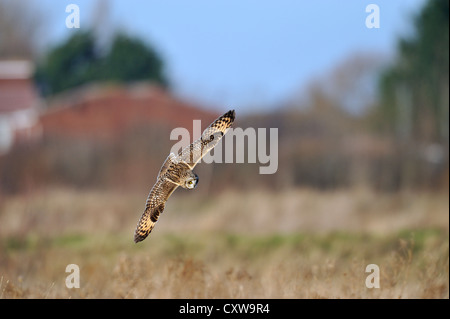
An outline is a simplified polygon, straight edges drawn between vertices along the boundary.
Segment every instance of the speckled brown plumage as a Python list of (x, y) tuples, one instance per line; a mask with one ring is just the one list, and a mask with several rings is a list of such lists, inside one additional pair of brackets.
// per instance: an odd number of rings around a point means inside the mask
[(163, 164), (158, 175), (157, 180), (150, 192), (146, 203), (144, 211), (138, 223), (135, 231), (134, 240), (136, 243), (145, 239), (150, 233), (158, 220), (159, 216), (164, 210), (166, 201), (178, 186), (188, 189), (194, 189), (198, 181), (198, 176), (192, 170), (202, 157), (218, 144), (219, 140), (224, 136), (233, 123), (235, 118), (235, 111), (231, 110), (214, 121), (208, 128), (203, 131), (201, 137), (188, 146), (181, 150), (177, 156), (171, 153)]

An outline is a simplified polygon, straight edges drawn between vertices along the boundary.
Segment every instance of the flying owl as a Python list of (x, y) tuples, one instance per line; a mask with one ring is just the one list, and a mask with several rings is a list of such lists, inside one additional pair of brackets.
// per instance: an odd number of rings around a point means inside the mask
[(174, 191), (179, 186), (189, 190), (194, 189), (197, 185), (199, 178), (193, 171), (193, 169), (203, 156), (216, 146), (220, 140), (226, 133), (233, 123), (235, 118), (235, 111), (231, 110), (218, 118), (207, 128), (203, 132), (201, 137), (188, 146), (183, 149), (176, 155), (170, 153), (160, 170), (155, 183), (148, 196), (144, 211), (137, 225), (134, 236), (134, 240), (136, 243), (145, 239), (150, 233), (158, 220), (159, 216), (163, 211), (167, 200)]

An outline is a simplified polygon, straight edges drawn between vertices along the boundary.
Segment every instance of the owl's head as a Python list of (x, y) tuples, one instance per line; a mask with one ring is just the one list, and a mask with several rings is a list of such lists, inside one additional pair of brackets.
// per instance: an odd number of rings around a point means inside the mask
[(192, 175), (188, 177), (185, 182), (184, 188), (189, 189), (194, 189), (197, 185), (199, 179), (197, 174), (193, 173), (190, 174)]

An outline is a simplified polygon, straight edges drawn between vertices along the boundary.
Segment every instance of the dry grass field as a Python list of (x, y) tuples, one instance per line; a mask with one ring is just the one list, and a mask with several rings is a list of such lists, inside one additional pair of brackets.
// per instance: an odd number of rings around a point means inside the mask
[[(449, 194), (417, 193), (382, 194), (362, 189), (325, 192), (302, 189), (276, 193), (266, 191), (228, 192), (213, 197), (197, 192), (177, 191), (167, 204), (165, 211), (150, 237), (140, 244), (133, 244), (133, 233), (147, 194), (95, 190), (47, 189), (27, 195), (0, 198), (0, 298), (449, 298)], [(68, 289), (65, 284), (67, 264), (77, 264), (80, 270), (80, 288)], [(366, 288), (367, 264), (377, 264), (380, 270), (380, 288)]]

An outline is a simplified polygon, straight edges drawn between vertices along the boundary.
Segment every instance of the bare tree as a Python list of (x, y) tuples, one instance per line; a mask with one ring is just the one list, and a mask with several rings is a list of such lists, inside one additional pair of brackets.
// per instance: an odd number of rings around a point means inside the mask
[(17, 58), (34, 59), (38, 53), (39, 43), (43, 41), (43, 30), (45, 23), (45, 18), (39, 8), (34, 5), (34, 2), (23, 0), (0, 0), (0, 58)]

